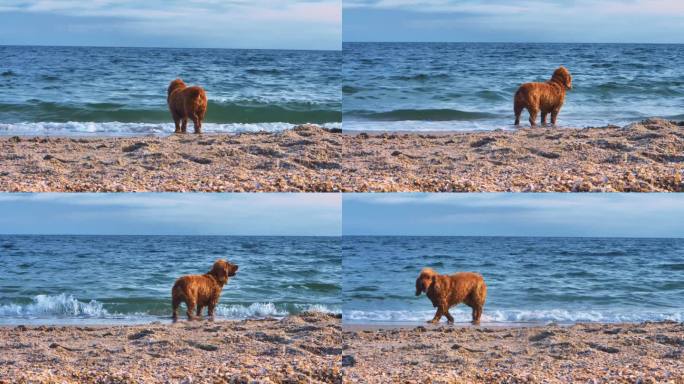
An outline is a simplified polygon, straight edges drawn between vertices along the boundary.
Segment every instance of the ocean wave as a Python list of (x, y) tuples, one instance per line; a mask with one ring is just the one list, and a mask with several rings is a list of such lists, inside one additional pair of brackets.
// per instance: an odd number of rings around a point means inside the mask
[(87, 318), (94, 317), (98, 318), (110, 316), (110, 313), (104, 308), (102, 303), (92, 300), (88, 302), (79, 301), (72, 295), (68, 295), (63, 293), (58, 295), (38, 295), (33, 298), (31, 303), (25, 304), (20, 304), (12, 303), (0, 305), (0, 316), (5, 317), (83, 317)]
[[(116, 122), (81, 122), (71, 121), (69, 122), (36, 122), (0, 123), (0, 135), (85, 135), (92, 134), (117, 136), (122, 135), (161, 134), (169, 134), (174, 132), (175, 128), (173, 123)], [(203, 129), (204, 133), (230, 133), (253, 132), (277, 132), (293, 128), (296, 124), (281, 122), (273, 122), (269, 123), (203, 123)], [(341, 128), (342, 124), (333, 122), (320, 125), (326, 128)], [(188, 131), (192, 132), (192, 124), (189, 124)]]
[(360, 110), (345, 112), (345, 115), (362, 118), (369, 120), (382, 121), (464, 121), (497, 117), (497, 115), (489, 113), (466, 111), (451, 109), (398, 109), (390, 111), (378, 112)]
[[(98, 319), (102, 320), (113, 319), (144, 320), (154, 320), (170, 318), (171, 314), (170, 301), (150, 301), (147, 305), (149, 310), (141, 311), (141, 305), (133, 303), (127, 304), (106, 304), (96, 300), (85, 301), (79, 300), (71, 294), (62, 293), (58, 295), (35, 295), (30, 303), (9, 303), (0, 305), (0, 319)], [(223, 319), (238, 320), (271, 317), (283, 317), (304, 312), (341, 313), (340, 309), (320, 304), (292, 304), (286, 303), (258, 302), (249, 304), (219, 304), (216, 308), (216, 318)], [(180, 312), (184, 313), (183, 305)], [(110, 307), (109, 311), (105, 306)]]
[[(497, 323), (549, 323), (553, 322), (562, 323), (593, 322), (613, 323), (624, 322), (665, 321), (684, 321), (684, 311), (663, 312), (659, 313), (653, 312), (633, 313), (603, 310), (588, 310), (584, 311), (578, 310), (554, 309), (532, 310), (493, 310), (489, 311), (485, 310), (482, 317), (482, 322)], [(434, 310), (426, 311), (398, 310), (381, 310), (373, 311), (343, 310), (343, 320), (354, 323), (377, 322), (424, 322), (431, 319), (434, 315)], [(456, 322), (468, 322), (472, 319), (469, 309), (450, 310)]]
[[(168, 122), (171, 118), (166, 105), (161, 105), (157, 107), (135, 108), (122, 104), (114, 103), (91, 103), (71, 104), (50, 102), (38, 100), (29, 100), (20, 104), (0, 104), (0, 112), (12, 120), (35, 122), (43, 121), (62, 122), (78, 121), (105, 122), (127, 122), (160, 123)], [(209, 100), (205, 122), (210, 123), (262, 123), (285, 122), (293, 124), (339, 122), (342, 118), (340, 108), (337, 104), (324, 104), (300, 102), (266, 103), (253, 100), (231, 101), (222, 101)]]

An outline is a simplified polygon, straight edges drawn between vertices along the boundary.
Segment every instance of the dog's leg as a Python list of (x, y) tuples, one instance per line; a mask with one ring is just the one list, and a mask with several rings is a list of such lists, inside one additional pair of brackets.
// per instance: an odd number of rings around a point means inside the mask
[(197, 306), (196, 313), (196, 317), (199, 319), (201, 319), (202, 315), (203, 306), (202, 306), (198, 304)]
[(536, 121), (537, 115), (539, 111), (536, 109), (528, 109), (529, 111), (529, 116), (530, 114), (529, 120), (530, 124), (532, 127), (536, 126)]
[(177, 322), (178, 318), (178, 313), (177, 315), (178, 308), (180, 304), (180, 299), (173, 297), (172, 300), (172, 309), (173, 307), (172, 318), (173, 322)]
[(187, 309), (186, 313), (188, 318), (190, 321), (194, 320), (193, 312), (195, 308), (196, 303), (192, 301), (188, 300), (187, 302), (186, 300)]
[(557, 117), (560, 111), (560, 108), (556, 108), (558, 109), (554, 109), (551, 113), (551, 122), (554, 127), (556, 126)]
[(182, 120), (181, 131), (182, 133), (186, 133), (187, 131), (187, 126), (188, 120), (187, 118), (183, 118)]
[(480, 324), (480, 320), (482, 313), (482, 307), (478, 306), (474, 306), (472, 310), (472, 324), (474, 325), (478, 325)]
[(454, 319), (450, 313), (448, 307), (444, 313), (447, 319), (449, 324), (453, 324), (454, 323)]
[(201, 127), (202, 123), (199, 117), (198, 116), (194, 116), (192, 119), (194, 126), (194, 130), (195, 134), (200, 134), (201, 132)]
[(441, 306), (439, 306), (432, 320), (428, 321), (428, 323), (433, 324), (437, 324), (440, 320), (443, 314), (443, 312)]
[(514, 105), (515, 121), (514, 125), (518, 126), (520, 123), (520, 119), (523, 109), (524, 109), (523, 106), (516, 102)]
[(547, 116), (548, 112), (544, 111), (542, 111), (541, 114), (541, 124), (542, 126), (546, 126), (547, 124)]
[(208, 320), (210, 321), (214, 321), (214, 315), (215, 305), (214, 303), (210, 303), (208, 307)]
[(180, 118), (179, 118), (175, 116), (174, 117), (175, 131), (173, 132), (178, 133), (182, 132), (181, 131), (180, 124)]

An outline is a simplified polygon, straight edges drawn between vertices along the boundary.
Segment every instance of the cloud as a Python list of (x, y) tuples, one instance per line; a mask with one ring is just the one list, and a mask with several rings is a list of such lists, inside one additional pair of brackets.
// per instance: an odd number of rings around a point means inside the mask
[(553, 193), (539, 194), (484, 193), (466, 194), (369, 194), (347, 195), (343, 196), (343, 235), (441, 235), (464, 236), (512, 236), (651, 237), (684, 237), (684, 227), (680, 219), (684, 214), (684, 196), (673, 194), (559, 194)]
[[(235, 0), (219, 1), (209, 0), (169, 1), (95, 0), (83, 1), (61, 0), (38, 0), (16, 1), (11, 0), (0, 6), (0, 13), (16, 13), (26, 15), (54, 15), (69, 18), (69, 23), (84, 33), (98, 32), (93, 21), (98, 19), (103, 23), (101, 32), (138, 34), (144, 36), (166, 37), (173, 40), (180, 39), (181, 44), (190, 44), (194, 46), (217, 46), (251, 48), (278, 48), (339, 49), (341, 36), (341, 1), (321, 0), (263, 0), (247, 1)], [(45, 30), (47, 34), (51, 29), (49, 25), (37, 24), (31, 27), (35, 31)], [(158, 45), (167, 46), (162, 39)], [(68, 36), (74, 40), (79, 36)]]
[(155, 193), (131, 194), (89, 193), (71, 194), (67, 193), (21, 194), (0, 193), (0, 210), (4, 213), (0, 220), (0, 233), (57, 234), (168, 234), (271, 235), (315, 235), (334, 236), (340, 234), (341, 200), (339, 194), (307, 194), (267, 193), (261, 194)]

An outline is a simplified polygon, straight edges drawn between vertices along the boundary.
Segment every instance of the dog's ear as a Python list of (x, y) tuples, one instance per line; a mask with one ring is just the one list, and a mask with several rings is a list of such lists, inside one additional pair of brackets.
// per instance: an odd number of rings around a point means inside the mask
[(419, 276), (416, 280), (416, 291), (415, 295), (419, 297), (422, 292), (425, 292), (424, 285), (423, 287), (421, 276)]
[(555, 79), (558, 83), (559, 82), (567, 89), (572, 89), (572, 78), (569, 72), (564, 66), (561, 66), (555, 70), (553, 75), (551, 80)]
[(219, 259), (214, 263), (210, 272), (208, 273), (215, 277), (219, 283), (224, 284), (228, 281), (227, 264), (228, 264), (225, 260)]
[(167, 95), (170, 95), (172, 91), (186, 84), (179, 78), (178, 78), (170, 82), (168, 89), (167, 90)]

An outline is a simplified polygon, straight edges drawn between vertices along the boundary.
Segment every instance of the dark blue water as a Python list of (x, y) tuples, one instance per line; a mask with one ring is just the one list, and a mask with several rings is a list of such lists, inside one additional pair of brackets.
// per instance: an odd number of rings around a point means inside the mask
[(339, 238), (321, 237), (241, 237), (219, 236), (14, 236), (0, 235), (0, 323), (80, 321), (145, 321), (170, 318), (170, 291), (175, 279), (183, 275), (207, 273), (215, 259), (224, 258), (240, 266), (238, 274), (224, 287), (216, 317), (235, 319), (269, 316), (282, 316), (307, 310), (341, 312), (341, 267)]
[(513, 128), (512, 98), (517, 87), (524, 82), (547, 81), (558, 66), (565, 65), (573, 75), (573, 89), (568, 94), (558, 122), (559, 126), (574, 127), (620, 125), (653, 116), (684, 120), (684, 65), (684, 45), (606, 44), (527, 44), (505, 43), (343, 43), (343, 104), (344, 130), (468, 130)]
[[(472, 237), (343, 237), (343, 318), (345, 322), (422, 322), (431, 319), (434, 309), (425, 295), (415, 297), (415, 279), (423, 267), (431, 267), (440, 273), (451, 273), (459, 271), (476, 271), (483, 275), (488, 286), (488, 296), (483, 318), (487, 322), (579, 322), (592, 321), (605, 322), (659, 320), (684, 321), (684, 239), (576, 238)], [(462, 305), (451, 311), (457, 321), (470, 321), (470, 308)]]
[(206, 89), (209, 100), (206, 122), (206, 132), (227, 132), (253, 130), (279, 130), (301, 123), (315, 123), (339, 126), (341, 119), (340, 67), (341, 52), (333, 51), (134, 48), (0, 46), (0, 80), (4, 86), (0, 97), (0, 134), (40, 133), (71, 134), (95, 133), (116, 135), (172, 132), (173, 128), (166, 104), (166, 89), (171, 80), (180, 77), (189, 85), (198, 84)]

